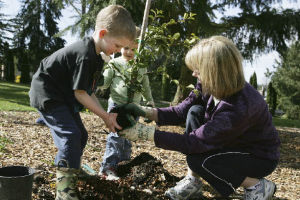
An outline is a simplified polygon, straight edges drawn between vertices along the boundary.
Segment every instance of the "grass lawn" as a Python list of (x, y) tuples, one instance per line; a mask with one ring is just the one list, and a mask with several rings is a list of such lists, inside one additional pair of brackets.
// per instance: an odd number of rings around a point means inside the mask
[(300, 120), (282, 119), (284, 118), (277, 117), (273, 117), (273, 124), (274, 122), (275, 126), (286, 127), (296, 128), (300, 128)]
[(19, 84), (6, 82), (0, 81), (0, 111), (34, 111), (35, 109), (31, 107), (30, 108), (29, 98), (28, 94), (30, 87), (29, 85)]
[[(19, 84), (0, 81), (0, 111), (36, 111), (36, 109), (31, 107), (30, 108), (28, 92), (30, 88), (30, 85)], [(273, 117), (273, 121), (275, 125), (275, 126), (300, 128), (300, 120), (283, 119), (279, 117)], [(102, 104), (104, 108), (105, 110), (107, 106), (107, 101), (104, 99), (100, 99), (101, 106)], [(161, 105), (157, 103), (157, 106), (161, 107), (162, 106), (168, 106), (166, 105)]]

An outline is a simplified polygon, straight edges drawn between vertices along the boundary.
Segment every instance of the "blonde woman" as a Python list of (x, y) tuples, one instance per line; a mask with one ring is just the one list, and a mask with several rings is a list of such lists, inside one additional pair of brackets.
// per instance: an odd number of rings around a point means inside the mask
[(275, 184), (264, 177), (272, 173), (278, 164), (280, 141), (276, 130), (272, 123), (272, 117), (263, 98), (252, 86), (245, 82), (242, 65), (242, 56), (232, 41), (222, 36), (214, 36), (207, 39), (203, 39), (188, 52), (185, 59), (187, 66), (193, 71), (193, 75), (199, 79), (196, 87), (182, 103), (173, 107), (149, 109), (131, 104), (121, 106), (115, 111), (130, 113), (135, 116), (143, 116), (155, 120), (158, 125), (176, 125), (186, 121), (186, 129), (184, 134), (159, 131), (154, 127), (137, 124), (118, 133), (129, 140), (152, 140), (156, 146), (164, 149), (177, 151), (185, 153), (189, 169), (188, 175), (174, 187), (164, 193), (172, 199), (192, 199), (201, 195), (201, 183), (199, 176), (204, 179), (224, 197), (228, 197), (240, 186), (245, 189), (244, 200), (264, 200), (271, 199), (275, 192), (276, 188)]

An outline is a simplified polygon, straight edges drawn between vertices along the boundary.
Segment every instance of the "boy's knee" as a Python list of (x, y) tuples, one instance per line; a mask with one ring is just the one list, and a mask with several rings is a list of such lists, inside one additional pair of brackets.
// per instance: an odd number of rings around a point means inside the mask
[(189, 110), (188, 112), (188, 116), (187, 116), (189, 119), (196, 118), (194, 117), (198, 118), (203, 116), (205, 111), (203, 106), (201, 105), (193, 105)]

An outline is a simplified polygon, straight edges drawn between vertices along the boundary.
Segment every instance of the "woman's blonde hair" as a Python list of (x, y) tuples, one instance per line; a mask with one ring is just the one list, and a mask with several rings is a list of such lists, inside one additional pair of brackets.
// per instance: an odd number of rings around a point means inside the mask
[(106, 29), (111, 36), (116, 37), (125, 37), (130, 40), (134, 40), (136, 37), (136, 27), (130, 14), (125, 8), (119, 5), (111, 5), (102, 9), (98, 14), (96, 20), (95, 30)]
[(225, 37), (221, 36), (213, 36), (207, 39), (203, 39), (192, 48), (187, 54), (185, 58), (185, 62), (188, 68), (198, 73), (198, 78), (202, 84), (202, 89), (204, 93), (212, 95), (217, 98), (220, 99), (228, 97), (240, 90), (244, 87), (245, 81), (242, 64), (242, 57), (239, 51), (232, 41)]

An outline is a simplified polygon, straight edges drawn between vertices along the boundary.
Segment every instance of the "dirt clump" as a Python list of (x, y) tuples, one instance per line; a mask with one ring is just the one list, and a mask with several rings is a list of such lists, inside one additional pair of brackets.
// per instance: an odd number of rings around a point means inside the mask
[(97, 176), (89, 178), (80, 182), (79, 187), (82, 194), (80, 195), (85, 199), (89, 200), (96, 199), (124, 199), (128, 200), (145, 199), (168, 199), (164, 196), (164, 192), (170, 187), (174, 186), (180, 178), (172, 175), (166, 170), (163, 167), (160, 161), (159, 161), (148, 153), (142, 153), (130, 161), (126, 161), (119, 163), (117, 172), (120, 177), (119, 180), (112, 181), (104, 180)]

